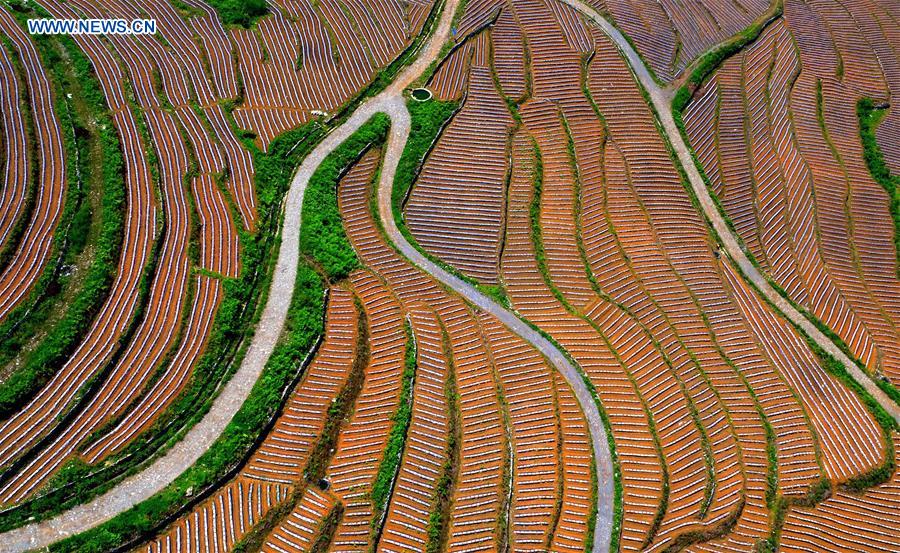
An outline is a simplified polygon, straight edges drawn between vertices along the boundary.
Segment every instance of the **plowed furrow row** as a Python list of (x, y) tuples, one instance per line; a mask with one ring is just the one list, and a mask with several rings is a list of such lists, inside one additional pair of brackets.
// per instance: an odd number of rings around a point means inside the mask
[[(38, 182), (31, 183), (35, 190), (34, 208), (17, 247), (0, 274), (0, 322), (22, 301), (37, 281), (50, 256), (54, 233), (61, 217), (67, 185), (67, 173), (61, 126), (48, 80), (38, 51), (14, 17), (5, 8), (0, 11), (0, 28), (11, 45), (24, 71), (23, 82), (27, 95), (35, 143), (32, 147), (37, 158), (29, 161), (38, 167), (34, 174)], [(29, 163), (24, 150), (19, 150), (20, 159), (8, 164), (7, 171), (14, 171), (17, 163), (22, 163), (22, 171), (14, 178), (27, 179)], [(25, 133), (11, 140), (21, 146), (25, 140)], [(17, 127), (13, 118), (12, 125), (7, 134)], [(13, 182), (9, 188), (23, 190)]]

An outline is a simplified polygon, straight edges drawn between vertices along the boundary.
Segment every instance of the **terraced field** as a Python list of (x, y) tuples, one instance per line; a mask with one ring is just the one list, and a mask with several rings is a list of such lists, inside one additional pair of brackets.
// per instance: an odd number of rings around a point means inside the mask
[[(682, 177), (626, 64), (609, 39), (563, 9), (540, 2), (470, 3), (465, 18), (480, 19), (460, 27), (472, 30), (438, 74), (460, 71), (451, 61), (501, 29), (501, 20), (517, 21), (527, 52), (530, 89), (525, 99), (512, 94), (513, 132), (483, 130), (507, 140), (490, 158), (507, 160), (511, 171), (504, 212), (506, 226), (499, 280), (516, 311), (558, 340), (592, 379), (609, 417), (620, 467), (625, 510), (620, 545), (624, 550), (681, 548), (744, 551), (778, 541), (780, 524), (773, 513), (818, 500), (825, 489), (876, 481), (893, 471), (890, 423), (866, 407), (866, 400), (829, 373), (829, 364), (748, 285), (722, 254), (681, 182)], [(749, 95), (757, 90), (747, 75), (793, 83), (796, 76), (781, 68), (777, 56), (803, 56), (804, 47), (775, 46), (777, 36), (788, 34), (791, 4), (783, 16), (767, 26), (760, 39), (729, 60), (696, 92), (684, 116), (688, 137), (740, 236), (767, 270), (766, 253), (752, 248), (761, 240), (743, 232), (745, 214), (765, 213), (774, 234), (791, 228), (767, 200), (753, 196), (762, 190), (752, 176), (740, 180), (733, 168), (756, 157), (769, 163), (778, 158), (750, 142), (752, 132), (773, 140), (751, 117)], [(793, 299), (833, 329), (867, 329), (848, 304), (809, 303), (789, 273), (770, 273)], [(405, 219), (422, 248), (467, 274), (467, 266), (446, 253), (450, 228), (462, 239), (466, 223), (440, 226), (430, 234), (418, 230), (429, 217), (407, 204)], [(633, 39), (658, 76), (671, 77), (717, 39), (692, 37), (694, 52), (678, 66), (656, 64), (661, 58), (616, 16), (616, 6), (608, 5), (611, 16)], [(892, 328), (890, 299), (874, 304), (875, 293), (897, 284), (896, 276), (885, 274), (878, 287), (867, 285), (861, 261), (859, 271), (847, 277), (853, 289), (874, 290), (861, 307), (881, 314), (880, 328)], [(772, 121), (772, 132), (790, 132), (790, 96), (779, 96), (761, 90), (760, 116)], [(888, 374), (884, 361), (900, 359), (895, 352), (880, 353), (872, 337), (866, 351), (849, 335), (845, 338), (853, 353), (876, 375)], [(887, 200), (867, 205), (865, 226), (891, 238)], [(471, 88), (478, 78), (479, 64), (469, 60), (469, 74), (453, 77), (470, 88), (462, 109), (474, 110)], [(724, 80), (730, 66), (736, 69), (728, 83), (740, 113), (726, 124)], [(863, 159), (854, 117), (845, 117), (843, 141)], [(423, 172), (410, 195), (421, 203), (446, 191), (431, 192)], [(865, 247), (885, 268), (884, 252), (894, 255), (889, 239)], [(460, 111), (443, 132), (433, 152), (454, 142), (453, 126), (465, 111)], [(832, 285), (823, 271), (809, 278), (823, 296)], [(873, 181), (860, 161), (854, 187)], [(796, 247), (808, 258), (825, 244), (813, 242)], [(829, 226), (837, 244), (847, 245), (847, 231)], [(784, 202), (792, 202), (801, 188), (785, 183)], [(833, 140), (827, 135), (809, 143), (828, 151)], [(499, 76), (507, 58), (497, 58), (495, 41), (494, 72)], [(788, 168), (783, 171), (797, 182), (811, 178)], [(884, 333), (883, 348), (893, 349), (897, 337)], [(781, 247), (795, 243), (789, 237), (770, 240)], [(767, 59), (756, 56), (767, 44), (774, 53)], [(748, 146), (740, 152), (728, 145), (746, 139)], [(495, 78), (496, 94), (504, 94), (503, 82)], [(438, 86), (437, 96), (457, 97)], [(841, 107), (854, 115), (854, 103)], [(824, 193), (810, 192), (816, 202)]]
[[(311, 552), (900, 551), (897, 459), (900, 451), (900, 125), (893, 95), (900, 91), (900, 9), (872, 0), (660, 0), (281, 0), (239, 3), (222, 0), (41, 0), (0, 5), (0, 550), (195, 552)], [(26, 20), (39, 17), (155, 19), (156, 34), (29, 35)]]
[[(389, 41), (362, 28), (355, 48), (379, 54), (366, 67), (359, 66), (342, 90), (320, 85), (333, 96), (287, 95), (286, 82), (257, 96), (244, 85), (262, 80), (243, 78), (239, 37), (280, 45), (277, 29), (307, 10), (309, 18), (353, 18), (322, 5), (310, 10), (291, 4), (274, 9), (263, 25), (274, 25), (270, 33), (225, 28), (212, 8), (202, 3), (66, 3), (50, 1), (35, 11), (18, 4), (0, 10), (5, 37), (2, 51), (4, 120), (3, 265), (0, 324), (10, 311), (19, 317), (2, 329), (10, 334), (37, 315), (17, 309), (33, 288), (46, 305), (68, 300), (93, 302), (66, 319), (64, 305), (57, 308), (64, 324), (58, 331), (40, 330), (15, 342), (4, 369), (0, 472), (6, 529), (33, 515), (46, 515), (84, 500), (141, 464), (194, 421), (241, 356), (268, 274), (281, 191), (257, 189), (259, 160), (275, 135), (310, 121), (318, 110), (340, 108), (409, 45), (429, 16), (430, 4), (383, 5), (371, 12), (381, 16), (378, 26), (396, 28)], [(80, 200), (89, 225), (102, 230), (120, 216), (124, 229), (105, 268), (104, 285), (94, 284), (95, 273), (68, 275), (89, 267), (65, 264), (68, 234), (81, 213), (70, 214), (69, 188), (85, 192), (89, 178), (98, 196)], [(156, 35), (34, 39), (25, 33), (25, 19), (39, 15), (59, 17), (153, 17), (164, 30)], [(238, 128), (245, 115), (256, 113), (256, 105), (296, 115), (285, 124), (271, 119), (253, 120), (254, 139)], [(122, 182), (121, 215), (106, 211), (99, 191)], [(310, 82), (294, 64), (273, 58), (265, 64), (291, 78)], [(62, 294), (44, 282), (53, 271), (74, 280), (72, 294)], [(297, 45), (311, 56), (332, 38), (305, 35)], [(92, 102), (103, 110), (97, 119), (83, 119), (77, 109)], [(69, 71), (50, 66), (61, 57), (78, 59)], [(349, 55), (331, 68), (332, 74), (348, 75)], [(123, 161), (118, 169), (102, 175), (103, 163), (115, 157)], [(84, 265), (100, 252), (89, 242)], [(100, 231), (88, 229), (86, 240), (96, 240)], [(59, 254), (59, 266), (50, 266), (51, 256)], [(70, 92), (62, 87), (75, 83), (81, 88)], [(310, 58), (307, 70), (321, 71)]]
[[(881, 223), (870, 213), (887, 213), (890, 198), (871, 176), (864, 163), (854, 103), (838, 99), (849, 97), (882, 97), (886, 92), (872, 52), (860, 59), (813, 37), (819, 30), (811, 21), (790, 17), (793, 8), (789, 3), (787, 20), (774, 24), (744, 54), (732, 58), (704, 86), (684, 118), (692, 140), (698, 143), (712, 184), (740, 234), (765, 269), (796, 300), (836, 332), (869, 370), (898, 382), (897, 286), (891, 225)], [(832, 78), (838, 55), (847, 60), (847, 70), (861, 73), (843, 82)], [(820, 51), (804, 53), (803, 42), (816, 42)], [(717, 150), (722, 153), (714, 160), (710, 153)], [(813, 18), (817, 13), (811, 9), (805, 14)]]

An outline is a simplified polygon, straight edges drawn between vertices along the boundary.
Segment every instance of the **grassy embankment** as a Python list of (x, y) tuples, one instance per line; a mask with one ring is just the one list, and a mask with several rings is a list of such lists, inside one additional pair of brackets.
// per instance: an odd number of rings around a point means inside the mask
[[(0, 363), (16, 361), (18, 366), (0, 386), (0, 418), (7, 418), (28, 402), (68, 359), (90, 326), (108, 294), (115, 275), (124, 229), (125, 186), (121, 147), (98, 84), (90, 75), (90, 65), (71, 40), (65, 37), (36, 37), (35, 42), (48, 73), (55, 97), (55, 110), (59, 119), (67, 166), (67, 193), (47, 266), (22, 304), (11, 312), (0, 326)], [(38, 160), (32, 155), (32, 167), (38, 167)], [(66, 97), (65, 92), (72, 93), (72, 100)], [(35, 179), (38, 174), (35, 170), (30, 178)]]

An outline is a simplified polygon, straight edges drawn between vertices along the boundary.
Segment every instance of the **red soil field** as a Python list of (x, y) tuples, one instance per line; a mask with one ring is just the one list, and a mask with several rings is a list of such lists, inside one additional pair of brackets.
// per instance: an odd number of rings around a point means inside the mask
[[(835, 7), (827, 2), (814, 11), (788, 2), (785, 24), (774, 23), (758, 42), (728, 62), (704, 88), (685, 116), (688, 130), (716, 190), (742, 238), (766, 270), (797, 300), (836, 332), (870, 370), (896, 381), (900, 377), (897, 324), (900, 313), (894, 257), (890, 225), (880, 223), (890, 220), (887, 194), (872, 179), (863, 163), (854, 101), (845, 99), (860, 95), (880, 97), (885, 93), (874, 54), (843, 43), (849, 31), (843, 24), (834, 26), (835, 38), (829, 41), (812, 20)], [(835, 81), (831, 76), (838, 54), (845, 64), (846, 82)]]
[[(649, 105), (617, 45), (568, 4), (553, 0), (470, 0), (453, 24), (452, 40), (423, 86), (459, 105), (428, 150), (402, 208), (403, 222), (423, 251), (456, 269), (558, 344), (593, 387), (607, 419), (624, 513), (615, 537), (621, 551), (747, 552), (777, 541), (778, 551), (898, 550), (897, 432), (883, 428), (866, 397), (841, 380), (806, 338), (752, 288), (711, 233)], [(589, 429), (574, 392), (537, 349), (411, 263), (388, 242), (372, 209), (383, 148), (376, 143), (342, 173), (336, 192), (340, 221), (360, 264), (345, 279), (327, 283), (324, 331), (273, 419), (234, 475), (214, 489), (189, 491), (185, 512), (136, 550), (226, 552), (257, 530), (261, 552), (307, 551), (317, 542), (329, 551), (585, 551), (597, 495)], [(157, 428), (166, 411), (197, 378), (230, 283), (255, 267), (242, 267), (242, 250), (262, 222), (254, 166), (279, 134), (312, 122), (326, 123), (416, 40), (435, 4), (429, 0), (275, 0), (250, 28), (222, 24), (218, 13), (200, 0), (131, 2), (43, 1), (53, 17), (154, 17), (161, 23), (158, 36), (75, 36), (103, 90), (124, 160), (125, 232), (112, 288), (70, 358), (20, 411), (0, 422), (0, 504), (7, 508), (34, 499), (73, 459), (100, 468)], [(900, 90), (900, 9), (867, 0), (785, 0), (783, 13), (692, 92), (683, 116), (687, 137), (717, 199), (761, 271), (840, 338), (874, 378), (900, 383), (900, 292), (889, 195), (869, 172), (856, 110), (860, 98), (889, 103)], [(7, 38), (0, 52), (0, 248), (23, 218), (30, 186), (36, 197), (23, 234), (0, 274), (0, 321), (27, 295), (47, 261), (70, 176), (67, 172), (59, 105), (33, 42), (7, 9), (0, 9), (0, 26)], [(629, 37), (661, 82), (678, 81), (697, 58), (757, 20), (773, 7), (765, 0), (590, 0)], [(900, 169), (898, 109), (890, 105), (875, 134), (890, 169)], [(359, 392), (341, 420), (332, 406), (358, 383)], [(381, 467), (392, 467), (383, 505), (374, 505)], [(407, 405), (400, 404), (408, 360), (416, 361)], [(404, 407), (410, 408), (404, 436), (394, 433)]]
[[(582, 23), (550, 10), (538, 2), (473, 3), (461, 21), (482, 21), (493, 36), (504, 13), (520, 24), (530, 50), (532, 93), (519, 110), (524, 125), (512, 141), (513, 165), (506, 206), (506, 232), (499, 280), (519, 312), (556, 338), (593, 378), (611, 420), (623, 475), (626, 515), (622, 537), (622, 549), (663, 549), (699, 527), (714, 533), (733, 518), (738, 526), (725, 537), (691, 549), (744, 551), (770, 534), (765, 423), (771, 426), (778, 453), (778, 493), (800, 498), (823, 476), (839, 484), (880, 465), (885, 459), (881, 430), (856, 396), (827, 373), (799, 336), (759, 302), (712, 247), (703, 222), (689, 201), (646, 106), (618, 53), (599, 32), (590, 36), (594, 53), (585, 66), (580, 58)], [(657, 511), (640, 490), (638, 467), (670, 482), (665, 511)], [(701, 91), (687, 118), (689, 128), (710, 131), (709, 114), (718, 109), (714, 92)], [(542, 172), (538, 220), (543, 252), (534, 251), (531, 220), (534, 152), (539, 152)], [(715, 142), (707, 139), (695, 143), (701, 160), (713, 175), (725, 174)], [(647, 437), (625, 441), (628, 395), (633, 415), (652, 417), (652, 431), (633, 429)], [(579, 356), (579, 343), (602, 343), (611, 353), (602, 377), (596, 348)], [(432, 212), (406, 210), (407, 223), (421, 235)], [(658, 459), (657, 469), (628, 458), (633, 444), (645, 444), (644, 459)], [(464, 235), (465, 223), (433, 230), (435, 239)], [(479, 69), (471, 64), (466, 75), (455, 74), (455, 82), (472, 82)], [(612, 372), (620, 371), (621, 393), (614, 395)], [(438, 197), (438, 193), (414, 187), (411, 195)], [(506, 146), (496, 146), (493, 158), (506, 158)], [(434, 149), (439, 152), (447, 138), (445, 130)], [(437, 254), (461, 270), (466, 265)], [(460, 57), (470, 38), (449, 58)], [(446, 63), (437, 74), (451, 74)], [(761, 39), (747, 54), (767, 43)]]
[(426, 250), (483, 283), (494, 285), (497, 281), (497, 260), (502, 241), (503, 190), (507, 171), (505, 158), (494, 155), (497, 151), (503, 151), (507, 134), (513, 123), (505, 105), (494, 89), (489, 70), (485, 67), (473, 67), (465, 104), (444, 131), (439, 145), (431, 152), (407, 201), (405, 211), (412, 234)]
[(3, 165), (3, 193), (0, 199), (0, 247), (5, 247), (11, 231), (18, 220), (24, 208), (29, 168), (24, 117), (20, 107), (22, 99), (20, 95), (20, 84), (10, 55), (4, 47), (0, 52), (0, 63), (2, 67), (0, 74), (0, 105), (2, 105), (2, 143), (4, 152)]
[[(276, 504), (285, 499), (302, 475), (303, 468), (324, 424), (328, 408), (337, 396), (348, 375), (356, 353), (357, 337), (357, 315), (352, 292), (334, 287), (329, 293), (325, 337), (314, 359), (306, 369), (304, 376), (291, 395), (273, 428), (235, 479), (224, 486), (140, 550), (151, 552), (164, 552), (180, 546), (189, 551), (228, 551)], [(316, 490), (311, 488), (306, 492), (316, 497)]]

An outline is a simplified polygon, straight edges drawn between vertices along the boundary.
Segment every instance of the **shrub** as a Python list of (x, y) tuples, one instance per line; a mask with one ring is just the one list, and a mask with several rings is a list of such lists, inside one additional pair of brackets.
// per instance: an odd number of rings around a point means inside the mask
[(208, 0), (208, 2), (218, 13), (223, 23), (227, 25), (237, 25), (248, 28), (259, 18), (268, 12), (265, 0)]
[(337, 184), (342, 176), (367, 149), (370, 144), (384, 141), (389, 127), (389, 119), (383, 114), (377, 114), (323, 161), (312, 176), (307, 187), (302, 208), (303, 228), (300, 239), (300, 251), (316, 260), (329, 280), (336, 281), (346, 277), (351, 271), (360, 265), (355, 252), (346, 235), (337, 203)]

